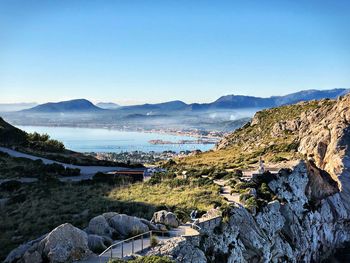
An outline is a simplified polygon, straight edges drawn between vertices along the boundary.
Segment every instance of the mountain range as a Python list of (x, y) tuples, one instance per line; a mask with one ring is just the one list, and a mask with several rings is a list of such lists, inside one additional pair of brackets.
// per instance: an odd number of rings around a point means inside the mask
[(151, 115), (156, 114), (163, 114), (168, 112), (185, 111), (191, 112), (198, 111), (251, 108), (269, 108), (296, 103), (302, 101), (316, 100), (326, 98), (333, 99), (348, 93), (349, 89), (332, 89), (330, 90), (306, 90), (282, 96), (274, 96), (266, 98), (240, 95), (229, 95), (223, 96), (211, 103), (197, 103), (187, 104), (179, 100), (153, 104), (147, 104), (128, 106), (122, 106), (112, 103), (99, 103), (95, 105), (86, 99), (79, 99), (54, 103), (45, 103), (23, 111), (28, 112), (47, 113), (70, 112), (83, 112), (94, 113), (109, 110), (117, 111), (121, 113), (126, 113), (135, 114), (135, 113)]

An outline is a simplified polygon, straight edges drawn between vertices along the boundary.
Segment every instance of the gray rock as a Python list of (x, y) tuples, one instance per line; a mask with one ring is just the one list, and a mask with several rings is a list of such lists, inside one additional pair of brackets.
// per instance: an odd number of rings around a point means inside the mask
[(27, 251), (33, 247), (36, 247), (38, 243), (46, 237), (46, 235), (44, 235), (36, 239), (22, 245), (21, 245), (10, 252), (6, 258), (4, 262), (5, 263), (9, 263), (16, 262), (22, 258)]
[(141, 218), (140, 217), (140, 221), (147, 226), (148, 226), (149, 230), (153, 230), (156, 231), (160, 230), (158, 226), (152, 223), (148, 220)]
[(181, 262), (202, 263), (206, 263), (207, 260), (203, 251), (198, 248), (193, 244), (182, 237), (178, 237), (166, 241), (160, 245), (153, 248), (147, 255), (153, 255), (168, 256), (176, 262)]
[(26, 263), (42, 263), (43, 261), (41, 254), (37, 251), (35, 251), (31, 253), (27, 251), (24, 255), (23, 258), (23, 262)]
[(121, 235), (124, 237), (131, 236), (132, 236), (143, 233), (149, 231), (149, 227), (145, 224), (139, 218), (122, 214), (114, 214), (114, 215), (108, 218), (108, 222), (111, 227)]
[(167, 231), (168, 230), (166, 226), (162, 224), (156, 224), (156, 228), (157, 227), (159, 231)]
[(38, 250), (39, 254), (42, 250), (42, 255), (48, 258), (49, 262), (61, 263), (66, 262), (70, 262), (82, 259), (91, 254), (88, 245), (88, 237), (86, 233), (70, 224), (66, 223), (59, 226), (49, 233), (44, 239), (39, 242), (38, 246)]
[(107, 249), (112, 243), (112, 240), (106, 237), (102, 237), (97, 235), (89, 235), (88, 238), (88, 243), (89, 249), (95, 253), (100, 253)]
[(169, 227), (172, 227), (177, 228), (180, 224), (180, 223), (175, 214), (171, 212), (167, 212), (166, 210), (160, 210), (162, 211), (155, 212), (153, 216), (151, 221), (157, 224), (163, 224)]
[(115, 233), (115, 231), (109, 224), (106, 219), (102, 214), (91, 219), (88, 226), (87, 231), (87, 233), (102, 236), (107, 236), (112, 238)]

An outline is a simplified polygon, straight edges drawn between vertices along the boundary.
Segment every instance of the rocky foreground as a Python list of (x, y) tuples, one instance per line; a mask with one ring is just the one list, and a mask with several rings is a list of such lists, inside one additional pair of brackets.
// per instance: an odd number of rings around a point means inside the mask
[(119, 240), (152, 230), (161, 231), (165, 231), (169, 228), (179, 226), (179, 221), (173, 213), (162, 210), (155, 213), (151, 222), (145, 219), (112, 212), (102, 214), (91, 219), (87, 228), (82, 230), (68, 223), (60, 225), (49, 233), (37, 239), (22, 245), (12, 251), (7, 257), (4, 262), (9, 263), (15, 262), (32, 263), (53, 262), (58, 263), (71, 262), (90, 257), (94, 253), (99, 254), (112, 244), (114, 240)]

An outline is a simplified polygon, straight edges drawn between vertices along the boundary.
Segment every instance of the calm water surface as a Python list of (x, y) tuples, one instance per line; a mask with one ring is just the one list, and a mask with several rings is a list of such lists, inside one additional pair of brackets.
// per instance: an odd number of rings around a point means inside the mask
[(167, 150), (170, 150), (178, 152), (184, 150), (193, 150), (198, 149), (205, 151), (215, 147), (211, 144), (196, 144), (174, 145), (151, 145), (148, 141), (157, 139), (175, 142), (181, 140), (195, 140), (196, 138), (185, 136), (179, 136), (154, 133), (131, 132), (103, 129), (81, 128), (57, 127), (27, 126), (18, 126), (19, 128), (29, 132), (47, 133), (52, 138), (63, 142), (68, 149), (80, 152), (116, 152), (135, 151), (137, 150), (147, 152), (151, 151), (160, 152)]

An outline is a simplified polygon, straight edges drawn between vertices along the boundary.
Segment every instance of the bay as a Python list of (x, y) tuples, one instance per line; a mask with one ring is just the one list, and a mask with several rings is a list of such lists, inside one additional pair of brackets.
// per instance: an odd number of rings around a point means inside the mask
[(17, 127), (27, 132), (47, 133), (52, 138), (63, 142), (67, 149), (80, 152), (124, 152), (139, 151), (148, 152), (152, 151), (156, 152), (171, 151), (178, 152), (188, 150), (192, 151), (198, 149), (202, 151), (206, 151), (211, 149), (215, 146), (212, 144), (178, 144), (156, 145), (149, 143), (150, 140), (161, 140), (175, 142), (181, 140), (196, 140), (196, 138), (188, 136), (182, 136), (159, 133), (151, 133), (113, 130), (109, 129), (89, 128), (54, 127), (36, 126), (19, 126)]

